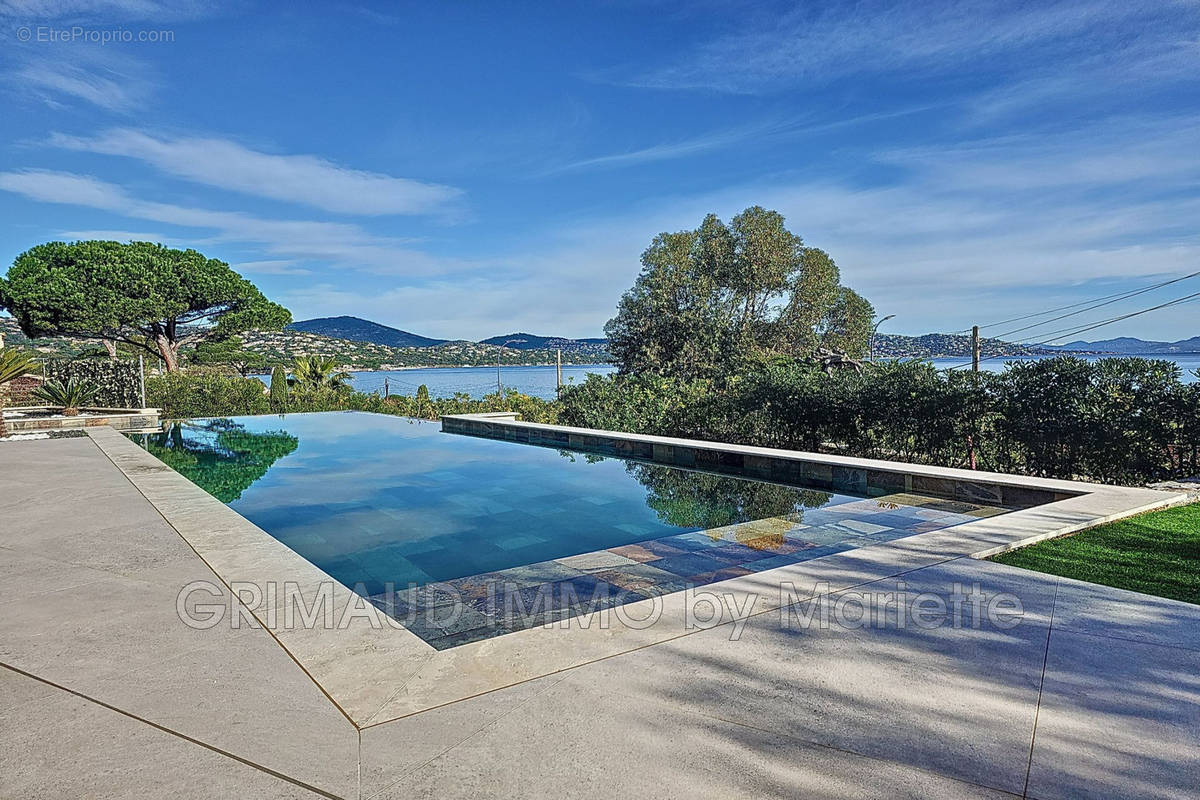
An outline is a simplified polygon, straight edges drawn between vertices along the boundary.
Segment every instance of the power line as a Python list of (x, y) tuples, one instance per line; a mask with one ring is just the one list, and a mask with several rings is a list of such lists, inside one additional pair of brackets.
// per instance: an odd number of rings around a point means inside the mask
[(1187, 275), (1172, 279), (1147, 287), (1122, 293), (1118, 295), (1092, 301), (1084, 308), (1064, 314), (1036, 323), (1002, 333), (990, 338), (1001, 339), (1008, 336), (1036, 328), (1093, 310), (1159, 289), (1200, 275), (1200, 270)]
[[(1195, 277), (1200, 275), (1200, 270), (1190, 274), (1160, 282), (1147, 287), (1125, 291), (1034, 313), (1020, 316), (979, 326), (981, 330), (989, 328), (1043, 316), (1053, 313), (1096, 303), (1096, 307), (1109, 304), (1101, 301), (1110, 301), (1114, 302), (1141, 294)], [(1029, 327), (1036, 327), (1074, 314), (1061, 316), (1053, 320), (1048, 320)], [(1012, 331), (987, 338), (999, 338), (1029, 328), (1023, 328), (1018, 331)], [(971, 329), (965, 329), (959, 333), (969, 333)]]
[[(1048, 345), (1057, 340), (1080, 334), (1121, 321), (1155, 311), (1200, 299), (1200, 291), (1153, 306), (1078, 327), (1061, 329), (1047, 334), (1043, 333), (1038, 336), (1049, 336), (1040, 342), (1032, 343), (1027, 340), (1038, 337), (1028, 337), (1024, 340), (1015, 343), (1033, 347)], [(999, 358), (1009, 358), (1013, 357), (997, 354), (980, 360), (984, 361)], [(960, 365), (946, 369), (946, 371), (961, 369), (970, 365)]]
[(1120, 321), (1154, 311), (1188, 302), (1200, 298), (1200, 291), (1185, 296), (1141, 310), (1121, 315), (1094, 323), (1086, 324), (1082, 327), (1063, 329), (1054, 332), (1041, 344), (1047, 344), (1053, 341), (1082, 333)]

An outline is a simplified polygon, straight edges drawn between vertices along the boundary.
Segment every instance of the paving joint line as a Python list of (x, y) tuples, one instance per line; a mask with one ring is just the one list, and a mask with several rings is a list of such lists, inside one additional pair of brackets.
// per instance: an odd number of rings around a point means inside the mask
[[(213, 574), (230, 593), (231, 598), (235, 599), (244, 609), (245, 607), (225, 579), (174, 526), (159, 507), (144, 492), (101, 445), (93, 437), (89, 436), (93, 443), (134, 489), (155, 511), (163, 521), (192, 551), (195, 555)], [(261, 627), (276, 643), (352, 726), (359, 730), (358, 725), (351, 716), (334, 698), (283, 643), (274, 632), (259, 619), (252, 609), (246, 609), (259, 622)]]
[(1058, 592), (1061, 580), (1055, 582), (1055, 590), (1052, 602), (1050, 615), (1046, 638), (1046, 643), (1034, 717), (1024, 787), (1021, 795), (1027, 798), (1035, 748), (1037, 728), (1040, 714), (1040, 710), (1048, 661), (1050, 645), (1053, 631), (1054, 615), (1056, 608)]
[(6, 663), (0, 662), (0, 667), (68, 694), (125, 717), (146, 725), (154, 729), (188, 742), (289, 783), (332, 800), (345, 800), (345, 798), (246, 758), (123, 709), (111, 704)]
[[(423, 762), (407, 770), (394, 781), (366, 798), (361, 798), (361, 786), (360, 789), (360, 800), (370, 800), (395, 787), (405, 779), (424, 767), (465, 743), (519, 710), (538, 697), (557, 686), (566, 680), (566, 675), (542, 690), (536, 693), (510, 710), (484, 725), (459, 741), (447, 747)], [(386, 722), (379, 725), (389, 724)], [(393, 722), (398, 720), (389, 720)]]

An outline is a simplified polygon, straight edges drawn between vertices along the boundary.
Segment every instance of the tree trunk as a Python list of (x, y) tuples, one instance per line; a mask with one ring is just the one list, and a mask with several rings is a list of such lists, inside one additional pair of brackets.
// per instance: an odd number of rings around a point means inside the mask
[(117, 346), (115, 340), (103, 339), (102, 342), (110, 358), (115, 360), (117, 357)]
[(179, 371), (178, 356), (176, 348), (178, 345), (171, 342), (169, 338), (164, 334), (158, 334), (155, 339), (161, 357), (165, 365), (167, 372), (174, 373)]

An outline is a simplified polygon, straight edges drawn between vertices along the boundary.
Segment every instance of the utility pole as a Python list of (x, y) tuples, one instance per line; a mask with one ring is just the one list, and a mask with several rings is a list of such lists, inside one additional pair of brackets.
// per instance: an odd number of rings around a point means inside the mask
[(497, 394), (502, 396), (501, 371), (501, 358), (503, 346), (499, 346), (497, 352), (497, 373), (496, 377), (497, 381)]
[(979, 325), (972, 326), (972, 372), (979, 372), (980, 356), (980, 348)]
[(562, 370), (561, 349), (556, 350), (556, 395), (560, 395), (563, 383), (562, 378)]
[[(979, 326), (975, 324), (972, 328), (972, 361), (973, 387), (978, 388), (978, 376), (980, 361), (980, 349)], [(973, 470), (977, 469), (977, 458), (974, 445), (974, 432), (972, 431), (968, 436), (968, 445), (969, 467)], [(973, 423), (977, 425), (978, 421), (977, 418), (973, 418)]]

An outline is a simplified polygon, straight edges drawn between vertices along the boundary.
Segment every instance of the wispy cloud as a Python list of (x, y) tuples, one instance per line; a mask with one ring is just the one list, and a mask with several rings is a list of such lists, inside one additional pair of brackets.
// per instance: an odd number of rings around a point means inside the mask
[(354, 224), (317, 221), (266, 219), (239, 212), (211, 210), (137, 199), (120, 187), (89, 176), (63, 172), (27, 169), (0, 173), (0, 190), (12, 192), (35, 201), (64, 204), (101, 210), (145, 221), (212, 231), (211, 241), (251, 243), (260, 246), (266, 255), (319, 262), (340, 269), (360, 270), (382, 275), (425, 276), (472, 270), (480, 266), (460, 259), (437, 257), (411, 247), (412, 240), (375, 235)]
[(13, 67), (0, 74), (8, 88), (20, 96), (28, 97), (60, 109), (67, 103), (80, 101), (113, 112), (128, 113), (142, 106), (152, 95), (157, 85), (145, 63), (110, 50), (87, 46), (78, 46), (65, 53), (57, 53), (52, 57), (26, 50), (20, 51)]
[(114, 129), (92, 138), (53, 134), (49, 144), (66, 149), (134, 158), (148, 163), (165, 173), (209, 186), (282, 201), (295, 202), (335, 213), (370, 215), (444, 213), (451, 202), (461, 197), (462, 191), (452, 187), (344, 167), (313, 155), (279, 155), (251, 149), (229, 139), (215, 138), (172, 138), (130, 129)]
[(769, 134), (776, 124), (761, 124), (711, 132), (704, 135), (670, 143), (665, 143), (626, 152), (580, 159), (547, 169), (541, 174), (547, 175), (599, 168), (614, 168), (682, 158), (722, 149), (748, 139)]
[(664, 143), (631, 151), (576, 160), (546, 169), (539, 175), (550, 175), (592, 169), (617, 168), (684, 158), (722, 150), (750, 141), (762, 145), (783, 138), (793, 139), (853, 127), (859, 125), (923, 112), (933, 107), (927, 103), (895, 111), (874, 113), (824, 122), (816, 122), (810, 117), (798, 120), (767, 119), (756, 123), (709, 132), (702, 135), (670, 143)]
[[(910, 78), (963, 65), (1007, 57), (1036, 48), (1068, 59), (1120, 38), (1125, 31), (1134, 30), (1163, 39), (1182, 39), (1180, 25), (1196, 26), (1194, 5), (1187, 3), (1144, 3), (1101, 0), (1048, 2), (1034, 5), (999, 2), (959, 2), (887, 3), (877, 2), (806, 4), (781, 18), (775, 14), (747, 15), (745, 28), (704, 43), (659, 66), (646, 69), (621, 66), (599, 76), (606, 80), (644, 87), (668, 89), (705, 89), (741, 93), (779, 90), (798, 82), (823, 83), (849, 75), (890, 74), (904, 70)], [(1090, 38), (1103, 32), (1103, 39)]]
[(89, 28), (108, 29), (139, 22), (161, 25), (192, 20), (218, 13), (225, 4), (219, 0), (24, 0), (0, 0), (0, 18), (8, 29), (5, 64), (0, 68), (0, 80), (17, 98), (31, 98), (57, 109), (82, 103), (119, 114), (129, 114), (146, 106), (158, 87), (156, 72), (149, 62), (113, 47), (82, 41), (54, 44), (34, 41), (21, 43), (14, 34), (19, 26), (30, 28), (35, 37), (40, 26), (62, 29), (71, 24)]
[(212, 13), (220, 3), (197, 0), (0, 0), (0, 17), (31, 21), (40, 21), (96, 19), (113, 20), (169, 20), (195, 17)]
[(306, 275), (311, 274), (312, 270), (297, 266), (295, 262), (290, 260), (262, 260), (260, 261), (249, 261), (239, 262), (233, 265), (237, 271), (244, 273), (267, 275)]
[(125, 242), (136, 241), (146, 241), (164, 243), (169, 243), (173, 239), (156, 232), (152, 232), (106, 229), (95, 229), (91, 230), (81, 230), (65, 231), (58, 234), (58, 238), (65, 240), (99, 240)]
[(872, 155), (876, 161), (908, 170), (926, 184), (936, 188), (956, 187), (976, 193), (992, 190), (1026, 194), (1059, 187), (1116, 189), (1128, 183), (1148, 183), (1147, 190), (1161, 190), (1173, 185), (1182, 188), (1188, 179), (1200, 180), (1200, 163), (1195, 156), (1196, 143), (1200, 141), (1200, 117), (1189, 115), (1150, 116), (1130, 115), (1107, 118), (1100, 124), (1061, 130), (967, 139), (953, 144), (882, 150)]

